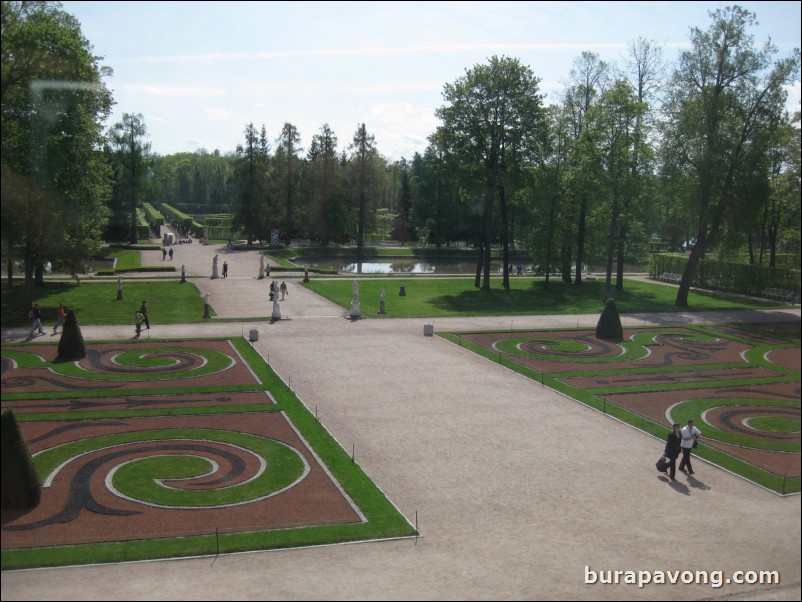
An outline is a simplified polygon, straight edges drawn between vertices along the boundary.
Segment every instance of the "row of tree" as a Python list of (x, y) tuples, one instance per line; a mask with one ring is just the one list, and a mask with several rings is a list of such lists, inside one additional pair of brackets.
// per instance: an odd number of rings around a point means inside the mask
[(102, 126), (114, 101), (102, 81), (108, 71), (100, 66), (77, 22), (54, 3), (2, 2), (2, 234), (11, 278), (14, 253), (23, 248), (27, 291), (50, 259), (77, 273), (103, 238), (136, 240), (136, 211), (143, 201), (166, 203), (193, 215), (230, 212), (250, 242), (268, 239), (270, 230), (279, 229), (284, 239), (307, 238), (322, 243), (354, 241), (361, 247), (374, 231), (403, 242), (421, 238), (438, 245), (457, 240), (471, 241), (479, 250), (476, 287), (490, 288), (490, 246), (502, 244), (507, 288), (510, 246), (523, 242), (547, 279), (552, 272), (581, 285), (583, 264), (605, 264), (608, 287), (622, 287), (624, 259), (642, 252), (653, 233), (670, 246), (691, 248), (691, 257), (676, 302), (684, 306), (696, 261), (712, 249), (725, 253), (748, 248), (752, 262), (773, 264), (777, 248), (800, 254), (800, 129), (785, 112), (785, 86), (799, 77), (799, 50), (781, 59), (770, 43), (758, 48), (749, 32), (756, 16), (737, 6), (714, 11), (708, 29), (691, 29), (691, 45), (667, 76), (659, 46), (644, 40), (634, 42), (620, 68), (587, 51), (576, 59), (558, 103), (546, 106), (534, 72), (515, 58), (493, 57), (443, 88), (444, 105), (436, 111), (442, 125), (431, 135), (426, 152), (393, 163), (380, 155), (364, 123), (344, 148), (326, 123), (303, 150), (297, 127), (287, 122), (272, 143), (264, 126), (246, 125), (243, 144), (230, 154), (200, 152), (152, 156), (142, 115), (127, 114), (104, 133)]

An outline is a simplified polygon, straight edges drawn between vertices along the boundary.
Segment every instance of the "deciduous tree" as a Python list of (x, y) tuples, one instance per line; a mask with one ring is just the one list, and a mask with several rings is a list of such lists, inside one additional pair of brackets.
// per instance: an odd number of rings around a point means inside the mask
[(748, 30), (757, 22), (754, 14), (737, 5), (713, 11), (708, 30), (691, 29), (691, 49), (682, 52), (672, 78), (666, 106), (668, 131), (665, 140), (671, 150), (666, 157), (675, 164), (675, 172), (689, 179), (685, 208), (695, 217), (697, 232), (675, 302), (680, 307), (687, 306), (689, 289), (698, 264), (707, 249), (715, 243), (728, 214), (735, 209), (735, 187), (737, 171), (744, 154), (771, 116), (781, 114), (785, 103), (784, 85), (799, 77), (799, 48), (790, 56), (774, 61), (776, 51), (770, 43), (758, 48)]

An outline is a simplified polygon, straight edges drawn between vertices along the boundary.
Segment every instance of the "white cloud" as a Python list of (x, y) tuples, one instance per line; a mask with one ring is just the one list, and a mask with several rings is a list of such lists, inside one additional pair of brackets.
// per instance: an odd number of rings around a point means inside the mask
[(221, 88), (181, 86), (158, 86), (147, 84), (130, 84), (123, 86), (124, 90), (133, 94), (149, 95), (166, 97), (185, 96), (222, 96), (226, 94), (225, 90)]
[(415, 107), (408, 103), (398, 102), (385, 102), (373, 106), (366, 110), (368, 116), (366, 121), (374, 134), (381, 153), (392, 159), (399, 159), (403, 157), (410, 159), (415, 152), (423, 153), (428, 143), (427, 137), (436, 129), (439, 122), (431, 109), (422, 107)]
[(221, 107), (208, 107), (205, 111), (208, 118), (212, 120), (226, 120), (231, 117), (232, 113), (231, 111), (225, 108)]

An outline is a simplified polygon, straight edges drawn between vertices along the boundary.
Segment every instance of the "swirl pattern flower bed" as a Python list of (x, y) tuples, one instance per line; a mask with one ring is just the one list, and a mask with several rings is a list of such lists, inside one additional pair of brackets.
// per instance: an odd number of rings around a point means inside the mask
[(88, 357), (78, 362), (53, 363), (57, 351), (53, 345), (11, 345), (2, 347), (2, 406), (14, 408), (43, 484), (42, 502), (26, 512), (3, 510), (3, 568), (186, 555), (414, 535), (415, 531), (243, 339), (203, 341), (160, 341), (91, 344)]
[(694, 419), (703, 432), (703, 443), (697, 451), (700, 456), (783, 494), (800, 490), (800, 323), (708, 327), (686, 326), (628, 329), (619, 343), (595, 339), (593, 331), (473, 332), (442, 335), (449, 339), (501, 363), (571, 397), (621, 419), (663, 439), (671, 423)]

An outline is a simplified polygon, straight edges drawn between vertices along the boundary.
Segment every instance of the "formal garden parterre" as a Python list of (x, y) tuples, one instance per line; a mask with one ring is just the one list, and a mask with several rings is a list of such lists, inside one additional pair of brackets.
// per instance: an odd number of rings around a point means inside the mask
[[(568, 396), (664, 439), (672, 423), (695, 419), (704, 436), (696, 455), (781, 494), (800, 491), (800, 322), (756, 325), (686, 326), (627, 328), (621, 342), (598, 340), (592, 330), (477, 332), (446, 333), (442, 336), (502, 364)], [(655, 458), (662, 452), (661, 444), (655, 446)]]
[(24, 511), (2, 510), (3, 568), (186, 556), (415, 535), (415, 528), (403, 517), (244, 339), (231, 339), (87, 343), (87, 358), (73, 362), (57, 362), (55, 344), (2, 345), (2, 406), (14, 409), (43, 484), (41, 504)]

